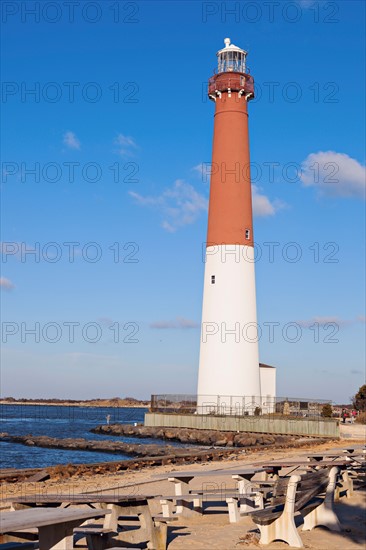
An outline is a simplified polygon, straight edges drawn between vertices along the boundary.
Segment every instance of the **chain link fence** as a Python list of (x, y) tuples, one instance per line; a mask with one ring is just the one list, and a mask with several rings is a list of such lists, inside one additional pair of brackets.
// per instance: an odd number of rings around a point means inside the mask
[(151, 401), (150, 412), (156, 412), (174, 414), (202, 414), (219, 416), (226, 415), (241, 417), (250, 415), (259, 416), (266, 416), (307, 417), (320, 418), (322, 415), (324, 405), (331, 404), (330, 400), (309, 399), (305, 398), (281, 397), (236, 396), (177, 394), (156, 394), (151, 396)]

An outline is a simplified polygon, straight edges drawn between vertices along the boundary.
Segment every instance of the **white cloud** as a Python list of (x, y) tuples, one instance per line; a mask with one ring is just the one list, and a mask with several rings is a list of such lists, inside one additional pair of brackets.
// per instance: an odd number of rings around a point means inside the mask
[(134, 139), (130, 136), (126, 136), (120, 133), (119, 133), (116, 138), (114, 142), (118, 147), (118, 154), (124, 157), (126, 156), (130, 156), (133, 154), (133, 150), (137, 148), (137, 145)]
[(345, 154), (332, 151), (321, 151), (317, 153), (312, 153), (303, 161), (301, 179), (305, 186), (313, 186), (317, 188), (322, 195), (338, 197), (348, 197), (365, 198), (366, 174), (366, 168), (356, 160)]
[(129, 191), (130, 196), (141, 206), (146, 206), (157, 207), (163, 214), (162, 228), (169, 232), (174, 232), (179, 228), (194, 223), (202, 211), (207, 211), (208, 205), (208, 201), (206, 197), (195, 190), (193, 186), (181, 180), (176, 180), (172, 186), (166, 189), (159, 196), (144, 196), (132, 191)]
[(194, 321), (180, 317), (175, 320), (167, 321), (157, 321), (150, 324), (150, 328), (163, 330), (168, 329), (182, 329), (184, 330), (189, 329), (198, 328), (200, 325)]
[(196, 165), (193, 168), (192, 166), (192, 170), (196, 172), (200, 175), (202, 175), (202, 173), (206, 172), (205, 167), (208, 163), (203, 163), (203, 162)]
[(257, 186), (252, 185), (252, 197), (253, 215), (256, 217), (261, 217), (272, 216), (281, 209), (285, 208), (287, 205), (283, 202), (277, 199), (271, 202), (269, 198), (265, 195), (261, 194)]
[(8, 291), (13, 290), (15, 287), (15, 285), (8, 279), (4, 277), (0, 277), (0, 288)]
[(330, 324), (337, 325), (339, 328), (354, 325), (358, 323), (365, 323), (365, 316), (360, 315), (353, 319), (343, 319), (337, 316), (316, 316), (310, 319), (306, 320), (298, 320), (297, 322), (300, 326), (304, 328), (308, 328), (317, 323), (318, 325), (323, 327)]
[(63, 142), (68, 148), (73, 149), (79, 150), (81, 145), (79, 140), (76, 136), (74, 132), (68, 131), (64, 134), (63, 138)]
[(192, 167), (192, 171), (196, 172), (200, 177), (203, 183), (209, 183), (211, 174), (212, 167), (211, 163), (205, 162), (201, 162), (201, 163)]
[(143, 206), (155, 206), (161, 204), (163, 204), (163, 195), (156, 197), (143, 196), (133, 191), (129, 191), (129, 195), (134, 198), (134, 199), (138, 205)]
[(307, 320), (298, 320), (297, 322), (300, 326), (304, 328), (308, 328), (315, 324), (315, 323), (319, 325), (324, 327), (325, 325), (332, 324), (339, 326), (343, 325), (348, 324), (347, 322), (335, 316), (316, 316), (312, 318)]
[[(161, 225), (167, 232), (175, 232), (178, 228), (194, 223), (201, 212), (208, 210), (208, 198), (204, 195), (197, 192), (193, 186), (182, 180), (176, 180), (174, 184), (157, 196), (144, 196), (129, 190), (129, 194), (139, 206), (157, 207), (162, 213), (164, 218)], [(254, 184), (252, 187), (252, 199), (254, 216), (259, 217), (273, 216), (278, 210), (288, 207), (285, 203), (277, 199), (271, 201), (267, 196), (262, 194)]]

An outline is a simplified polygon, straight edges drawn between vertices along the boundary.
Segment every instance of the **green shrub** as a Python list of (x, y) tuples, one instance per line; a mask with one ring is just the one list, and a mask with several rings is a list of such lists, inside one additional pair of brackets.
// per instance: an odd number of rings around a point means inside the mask
[(356, 417), (355, 422), (358, 423), (362, 424), (366, 424), (366, 412), (362, 412)]
[(366, 412), (366, 384), (365, 384), (361, 386), (356, 394), (352, 399), (355, 409), (362, 412)]
[(332, 418), (333, 412), (332, 406), (328, 403), (322, 406), (321, 416), (325, 418)]

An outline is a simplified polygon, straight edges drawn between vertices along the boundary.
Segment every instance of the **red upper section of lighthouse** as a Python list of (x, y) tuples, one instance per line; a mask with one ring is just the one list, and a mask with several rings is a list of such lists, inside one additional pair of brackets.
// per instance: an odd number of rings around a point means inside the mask
[(209, 79), (208, 90), (208, 94), (211, 99), (218, 92), (225, 92), (230, 90), (233, 91), (238, 92), (242, 91), (247, 98), (249, 100), (254, 98), (254, 80), (252, 76), (244, 73), (225, 72), (216, 74)]
[(253, 78), (245, 72), (246, 52), (230, 44), (230, 39), (225, 39), (226, 47), (218, 52), (218, 72), (209, 80), (209, 95), (215, 102), (215, 114), (208, 223), (207, 246), (218, 245), (237, 245), (253, 246), (252, 200), (251, 189), (247, 103), (254, 95)]

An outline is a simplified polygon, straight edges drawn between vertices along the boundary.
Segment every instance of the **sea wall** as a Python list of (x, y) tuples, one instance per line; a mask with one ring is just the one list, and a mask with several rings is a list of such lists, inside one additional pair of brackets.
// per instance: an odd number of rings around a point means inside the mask
[(340, 438), (339, 422), (333, 419), (319, 418), (292, 418), (269, 416), (247, 416), (243, 417), (225, 416), (198, 415), (194, 414), (181, 414), (146, 413), (144, 425), (147, 427), (184, 428), (189, 428), (197, 430), (213, 430), (237, 432), (250, 432), (258, 434), (276, 434), (331, 438)]

